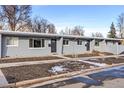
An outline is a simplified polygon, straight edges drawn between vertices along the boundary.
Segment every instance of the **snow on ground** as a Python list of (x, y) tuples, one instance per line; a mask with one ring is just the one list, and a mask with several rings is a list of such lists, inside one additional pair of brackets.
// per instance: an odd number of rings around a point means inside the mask
[(0, 86), (5, 85), (9, 84), (8, 83), (4, 75), (0, 69)]
[(54, 73), (62, 72), (66, 70), (67, 69), (62, 66), (55, 66), (53, 67), (48, 71)]
[(108, 64), (102, 63), (90, 62), (90, 61), (78, 60), (79, 61), (90, 64), (101, 67), (104, 66), (106, 66)]
[(93, 59), (89, 59), (95, 61), (99, 61), (99, 59), (94, 59), (96, 58)]

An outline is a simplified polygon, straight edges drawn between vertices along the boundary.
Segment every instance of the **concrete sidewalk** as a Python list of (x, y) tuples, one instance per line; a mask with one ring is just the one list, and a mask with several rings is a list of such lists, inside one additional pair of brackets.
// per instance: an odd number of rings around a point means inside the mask
[(9, 84), (8, 83), (4, 75), (0, 69), (0, 86), (5, 85)]
[[(109, 56), (99, 56), (89, 57), (77, 58), (73, 58), (69, 59), (71, 58), (67, 59), (69, 58), (62, 59), (50, 60), (36, 61), (32, 61), (20, 62), (6, 63), (2, 63), (0, 64), (0, 68), (10, 67), (17, 66), (31, 65), (36, 64), (42, 64), (53, 63), (65, 61), (70, 61), (79, 60), (83, 60), (81, 61), (94, 58), (105, 58), (112, 57), (116, 57), (116, 55), (111, 55)], [(118, 55), (118, 57), (124, 56), (124, 55)]]
[(31, 65), (37, 64), (41, 64), (54, 63), (58, 62), (67, 61), (67, 59), (59, 59), (57, 60), (51, 60), (37, 61), (32, 61), (20, 62), (6, 63), (2, 63), (0, 64), (0, 68), (4, 68), (9, 67), (18, 66)]

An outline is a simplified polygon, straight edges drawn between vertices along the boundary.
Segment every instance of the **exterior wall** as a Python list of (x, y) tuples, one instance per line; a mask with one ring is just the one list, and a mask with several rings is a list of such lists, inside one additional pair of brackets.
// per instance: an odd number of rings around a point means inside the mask
[(94, 39), (90, 41), (90, 51), (91, 53), (94, 49), (95, 40)]
[[(40, 56), (45, 56), (52, 55), (51, 51), (51, 47), (48, 45), (51, 44), (51, 38), (44, 38), (45, 40), (45, 47), (43, 48), (29, 48), (29, 38), (31, 37), (27, 37), (21, 36), (17, 38), (19, 38), (19, 42), (18, 46), (10, 46), (12, 47), (6, 46), (6, 42), (5, 40), (6, 36), (2, 36), (0, 33), (0, 57), (7, 57), (5, 56), (12, 57), (23, 57)], [(56, 49), (57, 49), (56, 53), (60, 55), (63, 54), (65, 55), (70, 54), (76, 54), (74, 53), (78, 54), (82, 53), (87, 52), (87, 47), (85, 46), (87, 42), (87, 40), (85, 39), (81, 39), (82, 41), (82, 45), (77, 45), (77, 40), (72, 39), (68, 39), (69, 41), (69, 45), (63, 45), (63, 37), (60, 37), (55, 40), (57, 40), (56, 45), (57, 43)], [(115, 54), (119, 54), (123, 52), (124, 52), (124, 45), (118, 45), (118, 42), (114, 43), (110, 41), (107, 42), (107, 44), (106, 44), (106, 40), (102, 40), (99, 44), (99, 46), (95, 46), (95, 39), (92, 39), (90, 42), (90, 51), (95, 50), (103, 52), (109, 52)], [(32, 36), (31, 38), (33, 38)], [(66, 39), (65, 37), (64, 39)]]
[(61, 38), (57, 40), (57, 54), (62, 55), (63, 53), (63, 38), (61, 36)]
[(118, 45), (117, 49), (118, 48), (117, 50), (119, 55), (120, 54), (123, 52), (124, 55), (124, 45)]
[[(122, 46), (119, 45), (119, 46), (117, 42), (114, 43), (113, 42), (109, 41), (106, 43), (106, 41), (104, 40), (99, 43), (99, 46), (96, 46), (94, 45), (94, 50), (100, 51), (100, 52), (109, 52), (109, 53), (117, 54), (120, 53), (121, 51), (124, 50), (124, 49), (122, 49)], [(117, 46), (121, 48), (118, 48), (118, 50), (117, 50)], [(95, 43), (94, 43), (95, 44)], [(123, 48), (124, 48), (124, 47)], [(117, 52), (118, 51), (118, 52)]]
[(106, 45), (105, 40), (103, 40), (99, 42), (99, 46), (95, 46), (95, 39), (94, 42), (93, 49), (99, 51), (103, 52), (106, 51)]
[(47, 39), (46, 37), (45, 42), (45, 47), (43, 48), (29, 48), (29, 37), (19, 37), (19, 40), (18, 47), (14, 46), (12, 47), (6, 46), (6, 44), (5, 40), (6, 36), (3, 36), (3, 37), (2, 43), (3, 42), (2, 46), (3, 44), (2, 49), (3, 49), (2, 56), (3, 57), (9, 56), (10, 57), (20, 57), (35, 56), (43, 56), (50, 55), (51, 51), (51, 47), (48, 46), (48, 43), (50, 43), (50, 39)]
[(1, 55), (2, 53), (2, 35), (0, 33), (0, 58), (3, 56)]
[(77, 41), (73, 40), (69, 40), (69, 44), (67, 45), (63, 45), (63, 53), (64, 55), (69, 54), (71, 54), (80, 53), (78, 54), (86, 52), (87, 51), (86, 48), (85, 43), (86, 45), (86, 41), (82, 41), (82, 45), (77, 45)]
[(109, 53), (117, 54), (117, 45), (118, 43), (117, 42), (113, 44), (113, 42), (108, 42), (106, 45), (106, 52), (111, 52)]

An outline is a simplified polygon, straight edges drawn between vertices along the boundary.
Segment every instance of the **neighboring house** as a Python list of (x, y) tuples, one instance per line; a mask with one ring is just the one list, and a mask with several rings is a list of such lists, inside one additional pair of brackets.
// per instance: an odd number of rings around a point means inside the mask
[(92, 52), (92, 50), (95, 50), (103, 52), (109, 52), (114, 54), (118, 54), (124, 51), (124, 45), (120, 45), (120, 43), (121, 39), (104, 38), (92, 37), (77, 36), (71, 35), (67, 35), (49, 34), (42, 33), (28, 32), (20, 32), (4, 31), (0, 31), (0, 57), (24, 57), (41, 56), (45, 56), (54, 54), (63, 55), (70, 54), (74, 53), (79, 54), (87, 52), (87, 51)]

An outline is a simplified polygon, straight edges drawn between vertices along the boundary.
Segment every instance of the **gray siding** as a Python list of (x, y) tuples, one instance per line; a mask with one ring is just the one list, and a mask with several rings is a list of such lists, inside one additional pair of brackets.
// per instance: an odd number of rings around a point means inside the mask
[(5, 40), (6, 36), (4, 36), (3, 39), (3, 47), (2, 45), (3, 52), (2, 53), (2, 57), (8, 56), (13, 57), (18, 57), (33, 56), (43, 56), (50, 55), (51, 51), (51, 47), (48, 46), (48, 44), (50, 41), (51, 40), (46, 38), (45, 41), (45, 47), (43, 48), (29, 48), (29, 38), (27, 37), (19, 37), (19, 43), (18, 47), (14, 46), (16, 47), (12, 46), (14, 47), (7, 47), (6, 44)]
[(93, 49), (95, 40), (91, 40), (90, 43), (90, 51), (94, 50)]
[[(123, 45), (118, 45), (118, 43), (116, 42), (114, 43), (113, 42), (109, 41), (106, 43), (105, 40), (104, 40), (100, 42), (99, 46), (96, 46), (94, 45), (94, 48), (93, 49), (98, 51), (101, 51), (101, 52), (109, 52), (109, 53), (118, 54), (121, 53), (122, 51), (124, 51), (124, 46)], [(117, 46), (118, 46), (118, 50), (117, 50)], [(118, 51), (118, 52), (117, 52)]]
[(94, 42), (93, 49), (99, 51), (103, 52), (106, 51), (106, 45), (105, 40), (103, 40), (99, 42), (99, 46), (95, 46), (95, 39)]
[(124, 54), (124, 45), (118, 45), (118, 54), (119, 54), (123, 52)]
[(86, 52), (86, 45), (85, 47), (86, 41), (82, 41), (82, 45), (77, 45), (77, 41), (71, 40), (69, 40), (69, 44), (67, 45), (63, 45), (63, 54), (66, 54), (64, 55), (69, 54), (71, 54), (80, 53), (78, 54)]
[(57, 40), (57, 54), (62, 55), (63, 53), (63, 38), (61, 38)]
[[(6, 36), (4, 34), (3, 37), (0, 33), (0, 57), (7, 57), (5, 56), (12, 57), (24, 57), (41, 56), (45, 56), (52, 55), (51, 51), (51, 47), (48, 45), (51, 44), (51, 38), (54, 38), (55, 40), (55, 37), (44, 37), (45, 41), (45, 47), (43, 48), (29, 48), (29, 39), (33, 37), (19, 36), (18, 39), (19, 37), (19, 42), (18, 46), (7, 47), (6, 45), (6, 41), (5, 40)], [(65, 54), (63, 55), (72, 54), (79, 54), (87, 52), (87, 46), (85, 46), (88, 40), (89, 39), (81, 39), (82, 41), (82, 45), (77, 45), (77, 40), (71, 39), (73, 38), (68, 39), (69, 40), (69, 44), (67, 45), (63, 45), (63, 39), (67, 39), (67, 38), (61, 37), (56, 37), (57, 42), (56, 45), (57, 43), (56, 50), (57, 48), (56, 54), (60, 54), (58, 55)], [(110, 42), (108, 41), (106, 45), (106, 40), (103, 39), (99, 44), (99, 46), (95, 46), (95, 39), (90, 40), (90, 51), (95, 50), (103, 52), (109, 52), (115, 54), (124, 52), (124, 45), (118, 45), (118, 42), (114, 43), (110, 41)], [(118, 46), (118, 50), (117, 48)]]
[(106, 52), (111, 52), (109, 53), (117, 54), (117, 43), (113, 44), (113, 42), (108, 42), (106, 45)]
[(0, 33), (0, 59), (2, 56), (2, 35)]

